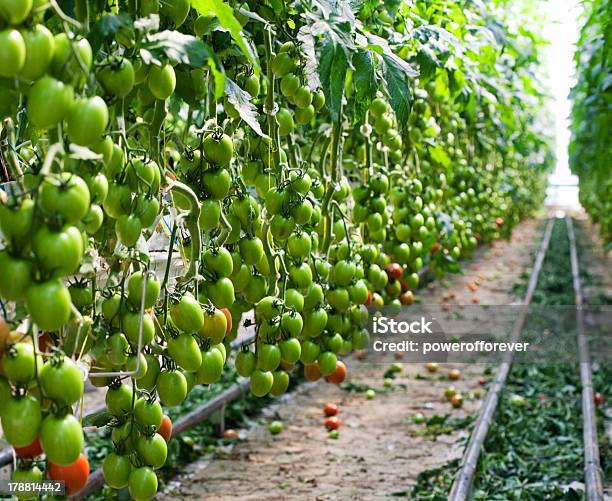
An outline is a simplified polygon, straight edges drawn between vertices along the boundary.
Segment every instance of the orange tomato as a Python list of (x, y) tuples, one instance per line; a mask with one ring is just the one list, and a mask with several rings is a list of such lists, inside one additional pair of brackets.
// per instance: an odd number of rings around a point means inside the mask
[(304, 367), (304, 376), (307, 381), (316, 381), (322, 377), (322, 373), (317, 363), (316, 362), (311, 364), (306, 364)]
[(227, 308), (222, 308), (220, 309), (224, 314), (225, 316), (227, 321), (226, 334), (230, 333), (232, 329), (233, 324), (232, 317), (230, 310)]
[(342, 383), (345, 379), (347, 374), (347, 368), (345, 364), (341, 361), (337, 361), (336, 365), (336, 369), (328, 376), (324, 379), (329, 383), (338, 384)]
[(76, 461), (70, 465), (66, 466), (60, 466), (52, 463), (48, 463), (47, 471), (49, 478), (53, 480), (64, 481), (67, 495), (73, 495), (83, 488), (87, 481), (90, 471), (90, 466), (87, 458), (82, 452)]
[(157, 432), (164, 438), (166, 442), (169, 442), (172, 434), (172, 421), (168, 416), (164, 414), (162, 418), (162, 422), (160, 427)]

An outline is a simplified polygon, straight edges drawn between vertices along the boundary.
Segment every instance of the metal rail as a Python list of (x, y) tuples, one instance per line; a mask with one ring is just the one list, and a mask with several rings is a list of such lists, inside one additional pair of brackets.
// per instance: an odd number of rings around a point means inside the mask
[(576, 314), (577, 341), (580, 366), (580, 374), (582, 389), (583, 434), (585, 490), (588, 501), (603, 501), (604, 497), (603, 490), (603, 482), (598, 443), (596, 417), (588, 341), (585, 328), (582, 292), (573, 221), (568, 215), (566, 221), (568, 236), (570, 243), (571, 268), (575, 295)]
[[(464, 453), (461, 465), (453, 483), (449, 497), (449, 501), (464, 501), (469, 499), (474, 475), (478, 464), (480, 453), (498, 404), (500, 393), (506, 382), (514, 356), (514, 352), (506, 352), (496, 372), (495, 379), (490, 387)], [(513, 326), (510, 343), (516, 343), (519, 339), (538, 280), (539, 276), (549, 244), (555, 219), (549, 219), (543, 235), (542, 242), (536, 257), (533, 270), (531, 274), (526, 293), (522, 302), (522, 308)]]

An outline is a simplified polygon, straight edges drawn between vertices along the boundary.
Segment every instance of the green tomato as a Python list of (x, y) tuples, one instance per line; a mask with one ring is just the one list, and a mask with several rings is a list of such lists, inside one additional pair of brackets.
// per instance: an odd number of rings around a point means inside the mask
[(21, 24), (29, 16), (33, 6), (33, 0), (0, 0), (0, 17), (10, 24), (15, 25)]
[(25, 396), (10, 397), (4, 406), (2, 414), (2, 426), (5, 438), (9, 443), (15, 447), (24, 447), (30, 445), (38, 435), (40, 426), (42, 420), (40, 402), (32, 396), (27, 395)]
[(0, 76), (10, 78), (15, 77), (24, 66), (26, 59), (26, 45), (22, 36), (18, 30), (8, 28), (0, 31)]
[(83, 146), (90, 146), (97, 142), (107, 126), (109, 118), (108, 109), (104, 100), (99, 95), (91, 98), (81, 99), (75, 102), (68, 113), (66, 120), (67, 125), (66, 129), (69, 139), (76, 144)]
[(45, 282), (35, 283), (28, 288), (26, 294), (26, 306), (33, 320), (40, 329), (50, 331), (55, 331), (64, 325), (69, 319), (71, 312), (71, 298), (67, 287), (58, 280), (53, 279)]
[(162, 67), (152, 66), (149, 71), (147, 83), (148, 83), (148, 87), (155, 98), (161, 100), (165, 100), (169, 98), (175, 90), (176, 84), (176, 75), (173, 67), (169, 64), (166, 64)]
[(3, 271), (0, 274), (0, 297), (10, 301), (19, 301), (24, 298), (29, 288), (32, 281), (33, 266), (30, 261), (13, 257), (5, 250), (0, 252), (0, 269)]
[(40, 434), (41, 446), (47, 457), (48, 461), (56, 465), (63, 466), (67, 466), (73, 464), (78, 458), (81, 453), (83, 445), (83, 431), (81, 425), (74, 415), (70, 414), (60, 415), (55, 415), (51, 414), (43, 419), (40, 430)]
[(51, 32), (43, 24), (38, 24), (29, 29), (22, 29), (21, 32), (25, 45), (26, 53), (25, 61), (19, 75), (22, 79), (30, 81), (36, 80), (43, 76), (46, 72), (52, 59), (55, 45), (55, 41)]

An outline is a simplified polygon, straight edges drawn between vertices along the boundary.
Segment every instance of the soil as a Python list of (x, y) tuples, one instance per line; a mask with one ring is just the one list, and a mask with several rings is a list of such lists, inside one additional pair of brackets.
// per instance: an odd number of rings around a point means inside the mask
[[(442, 364), (436, 374), (428, 373), (422, 364), (402, 364), (402, 371), (393, 380), (391, 388), (383, 388), (383, 375), (390, 365), (372, 362), (369, 355), (362, 362), (352, 358), (349, 365), (349, 379), (353, 387), (367, 385), (377, 390), (376, 398), (368, 400), (363, 392), (349, 392), (324, 382), (303, 384), (295, 391), (264, 411), (258, 425), (239, 431), (238, 443), (218, 449), (214, 459), (193, 463), (171, 482), (158, 499), (257, 500), (267, 498), (289, 500), (381, 500), (393, 496), (407, 496), (420, 471), (442, 465), (461, 454), (467, 434), (466, 430), (454, 430), (433, 440), (419, 432), (424, 426), (415, 424), (412, 419), (417, 412), (428, 417), (450, 414), (457, 418), (468, 416), (478, 409), (484, 392), (479, 383), (484, 365)], [(494, 305), (509, 304), (519, 300), (512, 291), (522, 274), (531, 270), (534, 255), (540, 243), (540, 222), (531, 219), (518, 226), (511, 241), (500, 241), (478, 249), (462, 275), (447, 277), (441, 282), (430, 284), (420, 295), (423, 303), (458, 305), (477, 304)], [(323, 405), (328, 402), (339, 404), (341, 424), (337, 440), (330, 439), (324, 427)], [(454, 410), (442, 395), (450, 383), (466, 397), (462, 408)], [(272, 420), (281, 420), (286, 428), (278, 435), (272, 436), (265, 426)], [(449, 383), (447, 375), (452, 368), (461, 370), (461, 379)]]

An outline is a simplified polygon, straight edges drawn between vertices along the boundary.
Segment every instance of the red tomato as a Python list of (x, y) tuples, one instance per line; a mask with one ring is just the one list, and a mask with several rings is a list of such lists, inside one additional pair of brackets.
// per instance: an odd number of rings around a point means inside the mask
[(396, 280), (400, 278), (402, 276), (403, 272), (403, 268), (400, 264), (396, 263), (391, 263), (386, 266), (386, 271), (387, 275), (390, 280)]
[(336, 416), (330, 416), (332, 417), (328, 417), (325, 421), (325, 427), (329, 430), (338, 430), (341, 424), (341, 423), (340, 419)]
[(347, 368), (345, 364), (341, 361), (336, 361), (336, 369), (330, 375), (325, 377), (325, 380), (330, 383), (339, 384), (343, 382), (346, 377), (347, 372)]
[(499, 217), (495, 219), (495, 224), (498, 226), (496, 227), (500, 227), (504, 225), (504, 219), (500, 217)]
[(597, 391), (594, 395), (594, 403), (599, 406), (600, 405), (602, 405), (605, 401), (605, 400), (602, 394), (598, 392)]
[(369, 289), (368, 292), (367, 298), (364, 304), (365, 306), (369, 306), (372, 302), (373, 296), (373, 294)]
[(315, 381), (321, 378), (322, 374), (320, 369), (317, 363), (313, 363), (304, 365), (304, 376), (307, 381)]
[(432, 254), (432, 255), (441, 250), (441, 245), (439, 242), (435, 242), (432, 246), (430, 250), (430, 254)]
[(49, 478), (53, 480), (64, 481), (67, 495), (71, 495), (74, 494), (83, 488), (89, 476), (90, 468), (87, 457), (82, 452), (74, 463), (67, 466), (59, 466), (49, 462), (47, 470)]
[(33, 458), (38, 456), (42, 454), (42, 449), (40, 441), (40, 437), (37, 435), (33, 442), (27, 446), (21, 447), (14, 447), (16, 455), (22, 458)]
[(331, 403), (327, 403), (324, 407), (324, 414), (328, 417), (334, 416), (338, 414), (339, 410), (338, 406), (335, 404)]
[(163, 415), (162, 420), (161, 426), (157, 432), (158, 433), (164, 438), (167, 443), (170, 439), (172, 434), (172, 423), (170, 419), (167, 415)]

